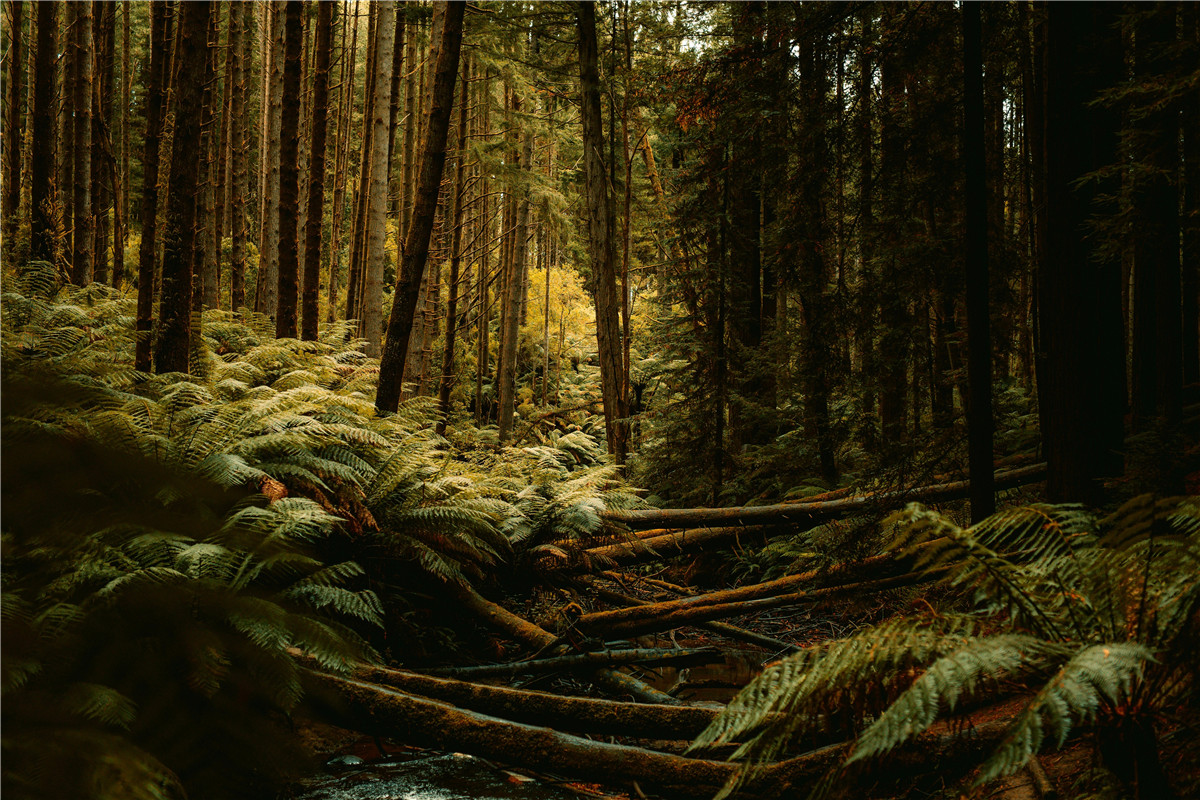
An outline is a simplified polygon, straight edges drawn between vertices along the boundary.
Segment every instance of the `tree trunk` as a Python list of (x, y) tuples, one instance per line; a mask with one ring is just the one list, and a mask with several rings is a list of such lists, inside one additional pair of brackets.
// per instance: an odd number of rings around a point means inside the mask
[(396, 18), (394, 4), (389, 0), (378, 4), (375, 50), (374, 98), (372, 104), (373, 132), (371, 136), (371, 163), (367, 226), (366, 256), (363, 261), (363, 334), (366, 341), (365, 353), (370, 356), (379, 356), (382, 330), (381, 306), (385, 256), (388, 170), (388, 126)]
[(596, 326), (605, 414), (608, 449), (620, 465), (626, 461), (628, 438), (626, 420), (628, 413), (620, 389), (621, 363), (621, 346), (615, 268), (611, 238), (613, 215), (612, 201), (609, 195), (603, 158), (604, 138), (601, 115), (594, 2), (580, 2), (576, 7), (578, 25), (581, 91), (581, 112), (587, 193), (589, 241), (593, 293), (596, 312)]
[(253, 28), (253, 4), (231, 5), (230, 57), (234, 59), (232, 72), (233, 90), (230, 105), (231, 139), (231, 164), (230, 209), (231, 241), (230, 280), (231, 310), (238, 314), (246, 305), (245, 284), (247, 228), (246, 211), (246, 195), (248, 191), (247, 148), (247, 133), (249, 129), (244, 118), (248, 105), (251, 46), (251, 32)]
[(321, 245), (324, 214), (325, 158), (328, 110), (328, 82), (332, 41), (332, 4), (318, 4), (318, 16), (316, 33), (313, 99), (311, 107), (312, 119), (312, 139), (308, 169), (308, 211), (305, 235), (306, 247), (304, 293), (302, 307), (302, 339), (315, 341), (318, 337)]
[(968, 323), (969, 387), (968, 424), (972, 522), (978, 522), (995, 513), (995, 494), (992, 486), (993, 434), (991, 359), (992, 352), (989, 319), (987, 185), (985, 142), (981, 8), (980, 3), (970, 2), (962, 6), (963, 70), (965, 106), (963, 148), (965, 167), (965, 231), (964, 254)]
[(57, 20), (55, 3), (37, 3), (37, 41), (30, 113), (32, 129), (30, 153), (30, 236), (30, 260), (54, 263), (54, 240), (55, 224), (53, 202), (53, 182), (55, 155), (55, 120), (54, 103)]
[[(155, 356), (156, 373), (188, 372), (190, 340), (190, 316), (192, 297), (192, 273), (196, 234), (197, 192), (202, 155), (199, 126), (179, 124), (174, 131), (166, 215), (164, 219), (161, 314), (161, 328)], [(203, 97), (203, 79), (209, 46), (207, 37), (211, 7), (211, 0), (198, 0), (178, 6), (174, 89), (176, 118), (180, 120), (199, 119)]]
[(303, 9), (301, 0), (288, 0), (284, 4), (284, 34), (285, 50), (281, 96), (279, 186), (279, 240), (277, 286), (276, 338), (296, 338), (298, 333), (299, 257), (298, 225), (299, 211), (299, 187), (298, 142), (300, 131), (300, 114), (301, 54), (303, 43), (302, 15)]
[[(335, 136), (335, 153), (333, 215), (329, 251), (329, 276), (326, 321), (332, 324), (337, 318), (342, 251), (342, 225), (344, 214), (347, 167), (349, 159), (350, 121), (353, 105), (354, 64), (357, 53), (359, 6), (356, 0), (352, 24), (344, 5), (342, 6), (341, 65), (339, 85), (338, 121)], [(347, 37), (347, 27), (353, 25), (349, 51), (346, 49)]]
[(1039, 347), (1044, 356), (1040, 410), (1043, 445), (1048, 464), (1048, 496), (1052, 502), (1076, 501), (1097, 502), (1101, 499), (1100, 479), (1122, 473), (1124, 372), (1119, 259), (1098, 260), (1086, 226), (1099, 198), (1118, 195), (1112, 179), (1076, 184), (1093, 171), (1117, 162), (1118, 113), (1094, 102), (1099, 92), (1117, 85), (1123, 77), (1122, 48), (1113, 27), (1120, 9), (1110, 5), (1085, 6), (1051, 3), (1047, 5), (1045, 88), (1045, 251), (1039, 269), (1038, 315)]
[(98, 282), (106, 284), (111, 282), (108, 255), (110, 229), (109, 212), (113, 205), (116, 187), (109, 177), (117, 170), (110, 168), (109, 160), (114, 156), (108, 132), (112, 129), (113, 77), (115, 46), (115, 19), (116, 3), (93, 0), (92, 7), (95, 21), (94, 48), (91, 62), (95, 71), (93, 82), (93, 112), (91, 130), (90, 180), (93, 195), (92, 210), (94, 222), (92, 250), (94, 254), (93, 278)]
[(94, 221), (92, 208), (93, 192), (91, 169), (92, 118), (93, 112), (93, 28), (92, 5), (85, 0), (76, 4), (73, 36), (74, 64), (72, 111), (74, 117), (73, 134), (73, 184), (72, 281), (81, 286), (91, 283), (93, 270), (93, 239)]
[(152, 2), (150, 6), (151, 44), (149, 49), (148, 82), (145, 98), (146, 127), (144, 137), (143, 170), (144, 175), (141, 208), (142, 233), (139, 250), (137, 317), (137, 335), (135, 359), (135, 368), (146, 373), (151, 370), (152, 333), (154, 314), (155, 265), (157, 244), (157, 213), (159, 201), (160, 162), (160, 143), (165, 113), (165, 99), (170, 61), (169, 8), (165, 2)]
[(282, 102), (284, 71), (284, 32), (283, 8), (287, 0), (272, 0), (270, 4), (269, 69), (264, 70), (266, 130), (266, 146), (265, 159), (261, 165), (263, 176), (263, 209), (261, 223), (259, 262), (255, 301), (255, 310), (274, 320), (278, 309), (280, 230), (280, 186), (282, 150), (281, 130), (283, 106)]
[(453, 0), (446, 4), (442, 35), (433, 83), (432, 103), (421, 161), (421, 169), (411, 223), (407, 234), (387, 329), (387, 336), (382, 356), (376, 406), (380, 412), (397, 411), (412, 320), (417, 307), (421, 282), (424, 275), (445, 158), (445, 150), (461, 45), (465, 2)]
[[(240, 35), (234, 33), (241, 28), (240, 7), (235, 3), (230, 3), (227, 10), (226, 45), (224, 49), (223, 80), (223, 94), (221, 104), (221, 122), (218, 134), (216, 162), (213, 183), (215, 210), (215, 227), (211, 282), (206, 278), (205, 285), (206, 295), (205, 304), (212, 308), (220, 308), (220, 266), (226, 220), (230, 213), (231, 201), (232, 158), (230, 151), (235, 148), (231, 139), (233, 127), (232, 110), (237, 83), (235, 74), (240, 54), (236, 51), (240, 45)], [(230, 236), (234, 224), (230, 220)], [(230, 308), (236, 312), (236, 305)]]
[[(196, 323), (200, 321), (205, 307), (216, 307), (209, 304), (210, 294), (214, 296), (216, 284), (214, 176), (215, 150), (217, 135), (216, 97), (217, 57), (219, 46), (219, 4), (210, 17), (206, 39), (208, 48), (203, 77), (203, 89), (200, 117), (201, 136), (200, 141), (202, 163), (196, 213), (197, 232), (194, 251), (192, 309)], [(193, 329), (193, 343), (200, 331)]]
[[(1182, 234), (1182, 342), (1183, 382), (1188, 388), (1200, 382), (1200, 92), (1193, 92), (1183, 100), (1182, 127), (1184, 135), (1183, 156), (1184, 205), (1181, 218), (1184, 223)], [(1185, 7), (1183, 36), (1190, 41), (1193, 58), (1200, 56), (1200, 8), (1193, 4)]]
[(20, 0), (9, 0), (7, 4), (10, 11), (8, 66), (6, 78), (5, 135), (3, 139), (4, 160), (2, 212), (3, 223), (0, 227), (6, 247), (10, 254), (15, 243), (21, 187), (21, 147), (24, 136), (21, 111), (23, 78), (26, 65), (23, 53), (23, 32), (24, 2)]
[(372, 163), (372, 139), (374, 128), (375, 111), (372, 106), (378, 69), (376, 61), (377, 51), (376, 42), (378, 22), (378, 5), (372, 2), (368, 7), (368, 32), (361, 144), (358, 156), (359, 170), (353, 204), (353, 214), (346, 312), (347, 318), (358, 320), (358, 331), (361, 336), (363, 326), (361, 297), (363, 293), (363, 264), (367, 201), (369, 194)]
[(123, 15), (122, 38), (122, 101), (120, 105), (120, 132), (121, 152), (117, 203), (120, 223), (114, 226), (112, 284), (114, 288), (122, 288), (126, 277), (125, 248), (130, 222), (130, 159), (129, 100), (132, 94), (132, 76), (130, 52), (132, 2), (122, 2)]
[[(527, 254), (527, 241), (530, 201), (530, 189), (527, 183), (520, 191), (520, 197), (516, 200), (517, 208), (510, 262), (508, 266), (509, 274), (502, 307), (502, 332), (501, 347), (497, 367), (498, 399), (498, 439), (503, 444), (507, 444), (511, 438), (515, 401), (517, 358), (519, 347), (520, 309), (527, 289), (525, 278)], [(533, 144), (533, 132), (527, 126), (523, 133), (523, 142), (519, 164), (522, 174), (527, 176), (530, 172)], [(520, 112), (521, 102), (514, 89), (512, 107), (514, 112)]]
[(439, 388), (439, 417), (436, 428), (438, 435), (444, 435), (450, 408), (450, 395), (454, 380), (454, 358), (458, 326), (459, 276), (462, 248), (465, 184), (465, 173), (469, 100), (470, 67), (469, 62), (462, 66), (462, 71), (459, 107), (457, 155), (453, 212), (453, 236), (450, 268), (447, 323)]

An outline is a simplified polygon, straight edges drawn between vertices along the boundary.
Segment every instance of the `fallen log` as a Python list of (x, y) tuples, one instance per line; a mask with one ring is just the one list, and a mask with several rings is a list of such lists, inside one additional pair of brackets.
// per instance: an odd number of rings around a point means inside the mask
[[(948, 572), (948, 567), (934, 570), (922, 570), (882, 579), (789, 593), (742, 601), (677, 607), (668, 612), (622, 618), (622, 613), (633, 609), (622, 609), (585, 615), (575, 622), (578, 629), (592, 635), (610, 637), (631, 637), (724, 618), (754, 613), (766, 610), (828, 600), (852, 594), (859, 595), (915, 585), (936, 580)], [(636, 611), (646, 612), (651, 606), (638, 606)]]
[(712, 661), (712, 657), (721, 655), (719, 650), (713, 647), (695, 648), (638, 648), (615, 650), (610, 649), (590, 651), (560, 656), (507, 663), (430, 669), (427, 674), (451, 677), (491, 677), (533, 673), (545, 673), (584, 667), (595, 668), (600, 665), (633, 664), (655, 664), (681, 660), (697, 662)]
[(665, 558), (698, 551), (715, 542), (723, 543), (730, 539), (737, 541), (745, 539), (756, 546), (760, 545), (766, 535), (781, 531), (777, 526), (736, 526), (672, 530), (636, 540), (591, 548), (584, 551), (586, 563), (626, 565)]
[(482, 713), (530, 724), (543, 725), (580, 734), (619, 735), (651, 739), (693, 739), (714, 720), (720, 709), (698, 706), (650, 704), (558, 695), (545, 692), (475, 683), (380, 667), (362, 667), (352, 677), (362, 681), (378, 684)]
[[(603, 519), (623, 524), (633, 529), (656, 528), (690, 528), (694, 527), (769, 524), (812, 527), (826, 520), (844, 517), (912, 501), (937, 502), (965, 498), (969, 492), (969, 481), (956, 481), (901, 491), (895, 491), (814, 502), (783, 503), (761, 506), (718, 508), (615, 510), (602, 513)], [(1045, 478), (1046, 464), (1041, 464), (995, 473), (995, 489), (1000, 490), (1039, 481)]]
[[(379, 736), (396, 736), (411, 745), (468, 753), (516, 766), (578, 778), (639, 787), (674, 797), (709, 798), (739, 771), (736, 763), (679, 756), (640, 748), (590, 740), (542, 727), (497, 718), (366, 682), (309, 671), (305, 677), (312, 695), (335, 724)], [(764, 767), (747, 788), (752, 795), (775, 796), (787, 785), (817, 776), (836, 765), (846, 752), (847, 745), (835, 745)]]
[[(696, 627), (733, 639), (762, 647), (777, 653), (790, 653), (801, 649), (796, 645), (752, 631), (725, 623), (712, 621), (696, 623)], [(650, 606), (652, 602), (630, 596), (596, 585), (594, 581), (584, 579), (585, 583), (601, 597), (626, 606)]]
[[(539, 651), (554, 646), (560, 642), (558, 637), (479, 595), (474, 589), (466, 586), (457, 586), (455, 592), (460, 604), (484, 623)], [(679, 700), (625, 673), (609, 668), (602, 668), (593, 675), (597, 684), (611, 692), (621, 695), (628, 695), (645, 702), (673, 705), (680, 704)]]

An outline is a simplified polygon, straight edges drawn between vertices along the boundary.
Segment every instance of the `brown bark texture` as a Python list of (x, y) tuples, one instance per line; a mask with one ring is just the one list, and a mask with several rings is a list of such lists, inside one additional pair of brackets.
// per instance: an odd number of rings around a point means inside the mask
[(298, 145), (300, 117), (301, 54), (303, 42), (301, 0), (288, 0), (284, 5), (284, 55), (281, 106), (279, 156), (279, 212), (276, 338), (296, 338), (298, 330), (299, 270), (299, 184)]
[(305, 275), (301, 315), (301, 339), (316, 340), (318, 336), (321, 247), (324, 207), (329, 78), (332, 35), (333, 3), (319, 3), (318, 8), (315, 51), (315, 62), (311, 125), (312, 137), (308, 169), (309, 177), (305, 242), (306, 254), (304, 264)]

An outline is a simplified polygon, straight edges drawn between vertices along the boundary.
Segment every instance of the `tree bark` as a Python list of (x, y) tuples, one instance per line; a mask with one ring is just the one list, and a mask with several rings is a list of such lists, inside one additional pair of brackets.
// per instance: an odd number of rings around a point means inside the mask
[(987, 178), (985, 143), (981, 6), (980, 2), (966, 2), (962, 7), (964, 106), (965, 220), (964, 262), (966, 266), (966, 285), (968, 328), (969, 382), (968, 424), (971, 516), (974, 523), (995, 513), (995, 495), (992, 484), (993, 444), (992, 384), (991, 366), (992, 350), (989, 320)]
[(282, 104), (284, 63), (284, 24), (282, 9), (287, 0), (272, 0), (270, 4), (269, 69), (265, 69), (263, 77), (266, 100), (264, 104), (266, 145), (264, 161), (261, 165), (263, 182), (263, 208), (261, 219), (259, 270), (256, 283), (255, 310), (274, 320), (278, 311), (279, 258), (280, 240), (280, 194)]
[(469, 102), (470, 66), (468, 61), (462, 68), (459, 109), (457, 156), (453, 213), (453, 236), (450, 269), (446, 332), (441, 373), (439, 383), (439, 417), (436, 428), (438, 435), (444, 435), (450, 408), (450, 396), (454, 381), (454, 359), (459, 320), (458, 315), (460, 264), (462, 257), (462, 248), (466, 165), (467, 153), (467, 133)]
[(279, 235), (276, 328), (276, 338), (296, 338), (298, 333), (299, 267), (299, 183), (298, 144), (300, 129), (301, 52), (303, 48), (302, 0), (288, 0), (284, 4), (284, 35), (285, 49), (281, 97), (279, 187)]
[[(335, 137), (335, 155), (332, 227), (329, 251), (329, 276), (326, 321), (331, 324), (336, 320), (339, 301), (339, 285), (342, 260), (342, 226), (345, 209), (345, 192), (347, 181), (347, 168), (350, 155), (349, 134), (353, 104), (354, 64), (357, 53), (359, 6), (355, 0), (352, 24), (346, 8), (342, 7), (341, 63), (339, 83), (338, 121)], [(349, 50), (346, 49), (347, 26), (353, 26)]]
[(30, 113), (32, 129), (30, 153), (31, 200), (30, 215), (31, 238), (30, 245), (30, 260), (54, 263), (54, 238), (55, 224), (53, 204), (53, 180), (55, 161), (55, 121), (54, 100), (57, 27), (57, 10), (54, 3), (38, 3), (37, 8), (37, 32), (36, 55)]
[[(199, 122), (201, 130), (200, 144), (202, 161), (199, 180), (196, 216), (197, 232), (194, 249), (192, 307), (196, 325), (201, 321), (204, 308), (208, 305), (210, 293), (216, 286), (217, 276), (215, 232), (214, 171), (217, 114), (216, 107), (217, 52), (219, 47), (219, 6), (210, 16), (206, 39), (208, 48), (203, 75), (203, 91)], [(193, 329), (193, 342), (200, 331)]]
[(712, 647), (696, 648), (641, 648), (590, 650), (585, 652), (499, 664), (491, 664), (457, 667), (438, 668), (430, 671), (432, 675), (461, 678), (512, 676), (518, 674), (551, 673), (579, 668), (595, 669), (599, 666), (607, 666), (631, 664), (659, 664), (673, 661), (712, 662), (714, 657), (721, 658), (720, 650)]
[(139, 257), (135, 365), (136, 370), (149, 372), (151, 368), (152, 332), (154, 317), (154, 294), (160, 173), (160, 143), (165, 113), (165, 98), (170, 60), (169, 9), (166, 2), (150, 3), (151, 45), (149, 49), (148, 82), (145, 98), (146, 127), (144, 137), (143, 168), (144, 173), (141, 206), (141, 220), (142, 232), (139, 250)]
[(606, 179), (604, 160), (604, 138), (600, 104), (597, 45), (594, 2), (580, 2), (576, 7), (579, 42), (581, 93), (581, 113), (587, 193), (589, 245), (596, 324), (608, 449), (619, 464), (625, 463), (628, 446), (627, 419), (628, 411), (620, 390), (621, 352), (618, 300), (612, 238), (613, 206)]
[(93, 268), (93, 241), (94, 221), (92, 209), (93, 193), (91, 169), (92, 120), (93, 112), (93, 20), (91, 3), (84, 1), (76, 4), (73, 36), (74, 68), (72, 102), (73, 126), (73, 181), (72, 282), (81, 286), (91, 283)]
[(387, 122), (389, 113), (396, 16), (393, 2), (386, 0), (378, 4), (375, 49), (374, 98), (372, 102), (373, 132), (371, 136), (371, 160), (367, 228), (366, 255), (363, 261), (363, 335), (366, 340), (365, 353), (370, 356), (379, 356), (382, 329), (381, 306), (385, 255), (388, 170), (388, 133)]
[[(519, 347), (520, 309), (527, 290), (525, 278), (527, 254), (527, 241), (530, 201), (530, 188), (527, 182), (519, 191), (519, 199), (515, 199), (517, 208), (508, 271), (508, 278), (503, 300), (501, 321), (502, 329), (501, 347), (497, 365), (498, 401), (498, 439), (503, 444), (507, 444), (511, 437), (515, 404), (517, 358)], [(528, 176), (530, 172), (533, 143), (533, 133), (527, 126), (523, 133), (523, 140), (519, 164), (523, 176)], [(520, 112), (522, 102), (514, 89), (512, 101), (513, 112)]]
[(10, 11), (8, 66), (6, 78), (5, 135), (3, 140), (4, 160), (4, 190), (2, 202), (3, 223), (0, 227), (6, 247), (10, 254), (15, 242), (21, 189), (21, 147), (24, 136), (21, 111), (23, 78), (26, 65), (23, 53), (23, 38), (24, 4), (21, 0), (9, 0), (7, 4)]
[(249, 190), (246, 160), (248, 147), (247, 138), (248, 127), (245, 119), (249, 89), (248, 73), (250, 68), (251, 34), (253, 27), (253, 4), (231, 5), (230, 57), (234, 59), (232, 77), (234, 85), (230, 106), (231, 138), (231, 169), (230, 204), (231, 244), (230, 281), (231, 310), (237, 314), (246, 306), (245, 283), (247, 230), (246, 209), (246, 196)]
[[(166, 215), (164, 219), (161, 314), (161, 327), (155, 355), (155, 369), (157, 373), (188, 372), (189, 360), (193, 257), (195, 252), (197, 193), (201, 155), (199, 126), (182, 124), (176, 126), (173, 139)], [(211, 7), (211, 0), (198, 0), (178, 6), (178, 33), (176, 44), (174, 92), (176, 119), (181, 120), (198, 119), (201, 112), (205, 66), (209, 47), (207, 36)]]
[(325, 177), (325, 156), (327, 133), (329, 69), (332, 46), (332, 3), (318, 4), (318, 14), (316, 34), (313, 99), (311, 107), (312, 139), (308, 169), (308, 214), (305, 234), (306, 246), (304, 293), (302, 307), (302, 323), (301, 338), (307, 340), (318, 339), (321, 246), (324, 212)]
[(105, 177), (116, 171), (109, 169), (108, 159), (112, 156), (112, 145), (107, 139), (111, 124), (115, 38), (115, 15), (116, 3), (93, 0), (92, 11), (94, 22), (93, 50), (88, 59), (94, 71), (92, 83), (92, 114), (90, 140), (90, 181), (92, 196), (93, 239), (91, 247), (93, 254), (93, 279), (107, 285), (110, 281), (108, 251), (110, 230), (108, 216), (113, 201), (115, 185)]
[(396, 412), (398, 405), (412, 320), (417, 307), (422, 279), (424, 275), (445, 158), (445, 150), (462, 38), (465, 2), (453, 0), (446, 4), (441, 42), (434, 76), (433, 99), (421, 160), (421, 168), (411, 224), (407, 233), (382, 355), (376, 406), (380, 412)]

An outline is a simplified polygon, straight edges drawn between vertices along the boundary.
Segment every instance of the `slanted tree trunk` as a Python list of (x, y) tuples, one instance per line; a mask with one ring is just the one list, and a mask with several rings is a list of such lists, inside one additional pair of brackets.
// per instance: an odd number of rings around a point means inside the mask
[[(200, 146), (200, 126), (181, 124), (176, 127), (173, 137), (169, 186), (163, 236), (161, 324), (155, 357), (156, 373), (188, 372), (191, 328), (190, 324), (193, 284), (193, 261), (196, 239), (197, 195), (203, 152)], [(202, 111), (205, 67), (209, 49), (208, 30), (212, 0), (198, 0), (179, 5), (176, 44), (174, 89), (176, 118), (180, 120), (199, 119)]]
[(139, 252), (137, 315), (137, 337), (135, 355), (135, 368), (148, 373), (151, 369), (152, 333), (154, 314), (154, 293), (157, 238), (157, 213), (159, 201), (159, 179), (160, 143), (165, 113), (165, 98), (170, 60), (169, 8), (165, 2), (152, 2), (150, 6), (151, 44), (149, 50), (148, 83), (145, 99), (146, 128), (144, 138), (143, 169), (144, 173), (141, 212), (142, 233)]
[(313, 98), (311, 106), (312, 141), (309, 156), (308, 211), (305, 235), (305, 276), (301, 318), (302, 322), (301, 339), (316, 340), (318, 335), (321, 246), (324, 215), (324, 207), (327, 118), (329, 110), (328, 93), (332, 31), (333, 4), (328, 3), (318, 4), (318, 15), (316, 32)]
[(10, 0), (6, 4), (10, 12), (8, 67), (6, 78), (5, 134), (2, 145), (4, 150), (3, 169), (4, 192), (1, 206), (3, 222), (0, 227), (6, 248), (11, 252), (15, 242), (18, 208), (20, 199), (21, 147), (24, 136), (21, 111), (23, 75), (26, 65), (23, 53), (23, 38), (24, 2), (20, 0)]
[(449, 283), (449, 292), (446, 333), (439, 387), (439, 417), (436, 430), (440, 435), (444, 435), (450, 406), (450, 395), (454, 380), (454, 357), (458, 327), (459, 273), (462, 254), (462, 243), (465, 187), (465, 174), (469, 96), (470, 67), (469, 62), (462, 66), (461, 87), (459, 105), (457, 156), (455, 180), (455, 192), (453, 208), (453, 236)]
[(246, 162), (248, 129), (245, 118), (247, 109), (248, 79), (253, 21), (253, 4), (230, 5), (230, 56), (233, 60), (232, 78), (233, 86), (230, 104), (231, 146), (230, 224), (231, 230), (230, 288), (231, 310), (238, 313), (246, 304), (245, 290), (246, 246), (248, 235), (246, 215), (246, 197), (249, 188)]
[(382, 331), (382, 314), (381, 305), (385, 258), (388, 173), (388, 123), (390, 112), (391, 74), (393, 59), (396, 19), (394, 2), (386, 0), (378, 4), (375, 49), (374, 97), (372, 103), (371, 166), (366, 225), (366, 249), (363, 261), (363, 335), (366, 340), (365, 352), (370, 356), (379, 356)]
[(412, 219), (406, 238), (401, 264), (397, 272), (397, 282), (381, 361), (376, 406), (380, 412), (397, 411), (412, 320), (416, 310), (427, 259), (445, 158), (445, 150), (462, 38), (465, 1), (453, 0), (446, 4), (438, 57), (434, 75), (431, 110), (421, 160), (421, 166)]
[(93, 270), (93, 239), (94, 221), (92, 209), (93, 193), (91, 169), (92, 118), (93, 112), (93, 47), (93, 20), (91, 3), (84, 1), (76, 4), (73, 36), (74, 64), (72, 111), (74, 117), (73, 132), (73, 181), (72, 282), (82, 286), (91, 282)]
[(627, 408), (620, 390), (621, 352), (619, 314), (614, 257), (611, 238), (613, 215), (612, 199), (609, 195), (603, 158), (604, 140), (600, 104), (597, 45), (595, 23), (595, 3), (580, 2), (576, 7), (578, 29), (581, 84), (581, 112), (585, 171), (587, 178), (587, 200), (592, 289), (596, 311), (596, 326), (604, 404), (608, 450), (620, 464), (625, 462), (627, 448)]
[(54, 237), (53, 182), (55, 155), (54, 144), (55, 115), (54, 102), (57, 18), (55, 3), (37, 3), (37, 38), (30, 112), (32, 129), (30, 153), (30, 260), (54, 263)]
[(276, 336), (280, 338), (296, 338), (298, 331), (297, 319), (299, 287), (298, 233), (299, 195), (298, 147), (300, 112), (301, 55), (303, 40), (301, 0), (288, 0), (283, 5), (285, 49), (281, 95), (279, 185), (279, 223), (276, 324)]

